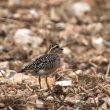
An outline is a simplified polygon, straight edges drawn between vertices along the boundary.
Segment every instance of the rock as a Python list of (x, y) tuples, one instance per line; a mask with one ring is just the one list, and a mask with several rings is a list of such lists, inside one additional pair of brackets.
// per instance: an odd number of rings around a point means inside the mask
[(68, 73), (68, 77), (72, 78), (72, 81), (74, 78), (74, 82), (77, 76), (75, 72), (71, 71), (69, 72)]
[(8, 5), (11, 6), (20, 5), (21, 0), (8, 0)]
[(36, 107), (40, 109), (43, 109), (44, 108), (44, 104), (43, 101), (39, 100), (40, 99), (36, 99)]
[(34, 9), (30, 9), (29, 12), (33, 17), (38, 17), (39, 16), (36, 10)]
[(77, 95), (75, 96), (69, 96), (69, 95), (65, 98), (64, 102), (68, 102), (72, 104), (74, 104), (78, 102), (79, 102), (78, 96)]
[(61, 22), (57, 23), (56, 23), (55, 27), (59, 30), (64, 30), (66, 26), (65, 23)]
[(49, 101), (53, 101), (55, 99), (51, 96), (48, 96), (46, 100)]
[(79, 70), (75, 71), (76, 75), (82, 74), (84, 72), (82, 70)]
[(9, 62), (7, 61), (3, 62), (0, 62), (0, 68), (3, 69), (9, 68)]
[(101, 31), (103, 29), (103, 25), (100, 23), (92, 23), (88, 25), (87, 28), (88, 31), (93, 33), (97, 33)]
[(2, 45), (0, 45), (0, 52), (4, 52), (2, 51), (5, 50), (5, 47)]
[(4, 103), (0, 103), (0, 109), (4, 108), (5, 106), (5, 104)]
[(31, 30), (24, 28), (22, 29), (18, 29), (15, 34), (14, 37), (15, 42), (18, 44), (24, 45), (25, 46), (29, 46), (27, 45), (32, 46), (32, 48), (37, 48), (43, 41), (43, 39), (35, 35), (36, 34), (31, 31)]
[(102, 64), (106, 64), (110, 61), (105, 57), (103, 56), (98, 55), (100, 56), (94, 57), (91, 59), (91, 62), (93, 62), (100, 65)]
[(56, 22), (60, 21), (60, 18), (57, 14), (55, 10), (55, 8), (52, 8), (50, 11), (50, 17), (52, 21), (56, 21)]
[(54, 84), (56, 85), (63, 86), (71, 86), (72, 85), (72, 81), (70, 80), (64, 80), (62, 81), (58, 81)]
[(10, 50), (9, 53), (10, 58), (17, 60), (26, 60), (28, 56), (27, 55), (26, 49), (25, 51), (22, 47), (23, 46), (18, 46), (20, 47), (13, 48), (13, 50)]
[(72, 52), (71, 51), (68, 47), (64, 47), (63, 53), (67, 55), (68, 55)]
[(48, 5), (56, 6), (59, 5), (65, 1), (66, 0), (47, 0)]
[(97, 109), (101, 110), (109, 110), (106, 103), (102, 104), (104, 105), (100, 105), (102, 106)]
[[(19, 83), (22, 82), (23, 80), (27, 80), (28, 79), (30, 80), (30, 83), (33, 79), (32, 78), (31, 79), (29, 75), (25, 75), (20, 73), (17, 73), (14, 70), (8, 70), (6, 71), (7, 75), (6, 75), (6, 78), (9, 81), (14, 83)], [(30, 79), (29, 78), (30, 78)]]
[(104, 39), (102, 37), (96, 38), (93, 37), (92, 39), (92, 43), (94, 47), (98, 48), (99, 47), (104, 47)]
[(108, 106), (110, 107), (110, 97), (107, 97), (103, 98), (103, 99)]
[(18, 97), (23, 96), (26, 94), (25, 91), (19, 90), (17, 90), (17, 94), (16, 94)]
[(16, 71), (12, 70), (8, 70), (7, 68), (6, 73), (7, 73), (6, 77), (7, 79), (11, 79), (16, 73)]
[(80, 17), (84, 15), (86, 15), (84, 14), (91, 11), (91, 9), (90, 5), (85, 2), (76, 2), (76, 3), (69, 5), (71, 6), (67, 8), (69, 9), (67, 9), (70, 14), (75, 15), (78, 17)]
[(0, 77), (5, 77), (5, 71), (4, 71), (0, 69)]

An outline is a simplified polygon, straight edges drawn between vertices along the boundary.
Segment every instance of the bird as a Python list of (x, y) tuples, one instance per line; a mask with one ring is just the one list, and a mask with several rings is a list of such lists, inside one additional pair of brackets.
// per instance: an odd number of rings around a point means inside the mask
[(41, 77), (44, 76), (45, 76), (45, 81), (48, 88), (49, 88), (49, 85), (47, 79), (48, 76), (53, 74), (59, 67), (60, 69), (61, 63), (61, 55), (63, 51), (63, 48), (58, 45), (60, 44), (55, 43), (51, 43), (47, 50), (44, 54), (37, 58), (31, 63), (26, 66), (22, 69), (21, 69), (20, 73), (27, 72), (33, 73), (33, 74), (38, 76), (38, 79), (40, 88), (41, 90)]

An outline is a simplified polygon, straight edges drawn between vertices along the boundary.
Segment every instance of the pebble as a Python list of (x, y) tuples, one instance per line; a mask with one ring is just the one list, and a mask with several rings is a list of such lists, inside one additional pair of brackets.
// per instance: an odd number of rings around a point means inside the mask
[(48, 96), (46, 100), (51, 101), (55, 100), (54, 99), (52, 96)]
[(64, 30), (66, 26), (63, 22), (58, 23), (56, 24), (56, 28), (60, 30)]
[(92, 33), (97, 33), (101, 31), (103, 27), (104, 26), (100, 23), (92, 23), (88, 25), (87, 28), (90, 33), (92, 30)]
[(43, 101), (39, 100), (40, 99), (36, 99), (36, 107), (40, 109), (43, 109), (44, 108), (44, 104)]
[(2, 45), (0, 45), (0, 52), (4, 52), (2, 51), (6, 48)]
[(0, 62), (0, 68), (3, 69), (9, 68), (9, 62), (7, 61), (3, 62)]
[(56, 85), (63, 86), (71, 86), (72, 85), (72, 81), (70, 80), (64, 80), (62, 81), (58, 81), (54, 84)]
[(99, 46), (97, 47), (103, 47), (104, 45), (104, 39), (101, 37), (97, 38), (92, 38), (92, 43), (95, 47)]
[(70, 96), (69, 95), (65, 98), (64, 102), (68, 102), (72, 104), (74, 104), (80, 101), (78, 100), (80, 99), (76, 98), (77, 96), (76, 97)]
[(8, 3), (9, 7), (10, 6), (20, 5), (21, 0), (9, 0)]
[(0, 77), (5, 76), (5, 71), (4, 71), (0, 69)]
[(4, 103), (0, 103), (0, 109), (5, 107), (5, 104)]
[(73, 4), (72, 4), (67, 8), (69, 9), (67, 9), (70, 14), (75, 15), (79, 17), (83, 16), (84, 14), (91, 11), (91, 9), (90, 5), (85, 2), (77, 2)]
[(68, 75), (69, 76), (73, 78), (74, 77), (76, 77), (76, 73), (72, 71), (70, 71)]
[(78, 70), (74, 72), (78, 75), (83, 73), (83, 71), (82, 70)]
[(103, 98), (103, 99), (108, 106), (110, 107), (110, 97), (107, 97)]
[(64, 47), (63, 53), (67, 55), (68, 55), (72, 52), (71, 51), (68, 47)]
[(36, 10), (34, 9), (30, 9), (29, 12), (33, 17), (38, 17), (39, 16)]
[(18, 44), (24, 45), (27, 46), (29, 45), (33, 47), (31, 48), (37, 48), (43, 41), (44, 40), (40, 37), (35, 35), (35, 33), (28, 29), (24, 28), (22, 29), (18, 29), (15, 34), (14, 37), (15, 42)]
[[(27, 80), (27, 79), (31, 81), (33, 81), (33, 79), (32, 78), (31, 79), (29, 75), (24, 75), (24, 74), (19, 73), (19, 74), (13, 70), (8, 70), (6, 71), (6, 80), (9, 81), (15, 84), (17, 83), (21, 83), (22, 82), (22, 80)], [(30, 78), (30, 79), (29, 78)]]
[(9, 79), (13, 77), (16, 73), (16, 71), (12, 70), (8, 70), (8, 68), (6, 72), (7, 74), (6, 78)]

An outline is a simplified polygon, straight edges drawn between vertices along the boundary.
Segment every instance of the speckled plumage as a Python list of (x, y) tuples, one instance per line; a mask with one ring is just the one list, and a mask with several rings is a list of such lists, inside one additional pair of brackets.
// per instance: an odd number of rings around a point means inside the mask
[(56, 68), (60, 66), (60, 59), (58, 55), (56, 54), (46, 54), (38, 58), (30, 64), (26, 66), (26, 67), (21, 70), (21, 72), (31, 71), (36, 72), (36, 75), (40, 75), (40, 73), (38, 71), (41, 69), (43, 69), (45, 72), (45, 75), (48, 74), (46, 71), (48, 71), (52, 69)]
[[(34, 75), (42, 76), (43, 75), (47, 76), (54, 73), (57, 69), (58, 68), (60, 67), (60, 54), (61, 54), (63, 49), (57, 44), (54, 44), (50, 45), (47, 52), (45, 52), (47, 53), (43, 55), (38, 58), (30, 64), (23, 68), (20, 72), (28, 72), (26, 71), (33, 73), (34, 73)], [(40, 82), (40, 77), (39, 79), (39, 84)], [(41, 89), (41, 84), (40, 87)]]

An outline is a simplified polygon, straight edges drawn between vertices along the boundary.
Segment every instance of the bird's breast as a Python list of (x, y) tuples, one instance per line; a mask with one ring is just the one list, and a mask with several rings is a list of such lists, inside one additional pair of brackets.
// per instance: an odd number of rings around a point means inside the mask
[(41, 69), (38, 71), (39, 75), (45, 75), (46, 74), (46, 70), (42, 69)]

